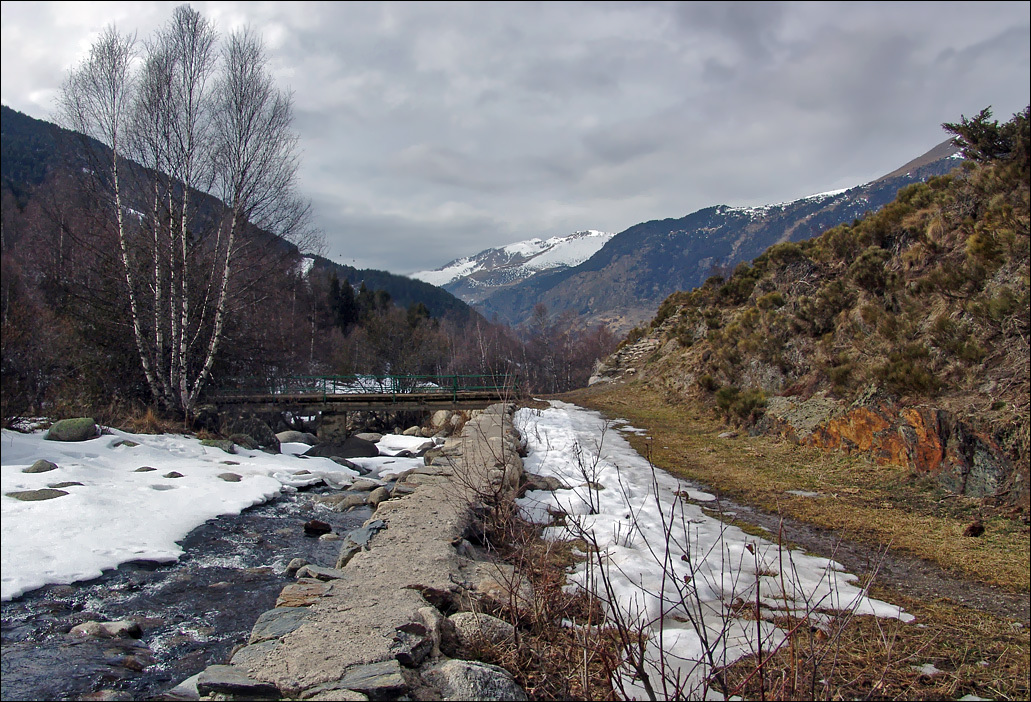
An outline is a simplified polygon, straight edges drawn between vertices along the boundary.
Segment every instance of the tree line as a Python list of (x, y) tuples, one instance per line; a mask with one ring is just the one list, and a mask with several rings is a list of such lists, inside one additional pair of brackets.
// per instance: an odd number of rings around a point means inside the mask
[(542, 306), (527, 329), (515, 330), (475, 315), (432, 312), (426, 302), (415, 300), (401, 308), (386, 292), (305, 264), (302, 252), (318, 253), (321, 239), (309, 222), (310, 208), (296, 186), (298, 158), (290, 95), (274, 85), (260, 38), (247, 29), (221, 37), (210, 21), (185, 4), (175, 9), (170, 20), (146, 41), (108, 27), (62, 86), (58, 108), (65, 130), (53, 130), (61, 157), (42, 171), (20, 163), (31, 179), (4, 178), (2, 225), (2, 398), (4, 422), (25, 414), (116, 413), (149, 406), (174, 416), (189, 417), (205, 394), (248, 378), (327, 373), (490, 374), (518, 376), (529, 392), (556, 392), (586, 383), (595, 359), (613, 349), (616, 341), (605, 329), (578, 330), (572, 317), (553, 318)]

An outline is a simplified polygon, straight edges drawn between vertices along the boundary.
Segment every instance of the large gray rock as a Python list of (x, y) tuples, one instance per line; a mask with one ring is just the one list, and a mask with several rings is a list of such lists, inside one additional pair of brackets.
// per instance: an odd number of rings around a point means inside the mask
[(396, 699), (408, 691), (408, 684), (402, 672), (400, 663), (396, 660), (388, 660), (377, 663), (357, 666), (348, 670), (338, 683), (340, 688), (351, 690), (365, 694), (371, 699), (376, 700)]
[(261, 420), (253, 417), (238, 420), (229, 425), (226, 432), (230, 435), (239, 434), (246, 435), (253, 439), (259, 447), (276, 453), (280, 452), (280, 442), (268, 424)]
[(200, 696), (220, 695), (251, 700), (278, 700), (280, 696), (278, 689), (270, 683), (258, 681), (249, 677), (239, 668), (228, 665), (211, 665), (197, 677), (197, 689)]
[(260, 448), (258, 442), (249, 435), (244, 433), (234, 433), (228, 437), (230, 441), (246, 450), (256, 450)]
[(345, 567), (350, 560), (360, 551), (369, 549), (369, 543), (373, 536), (379, 531), (386, 528), (385, 521), (377, 519), (370, 521), (361, 527), (350, 532), (344, 539), (334, 568), (339, 570)]
[(221, 449), (227, 453), (234, 454), (235, 450), (233, 441), (226, 439), (202, 439), (200, 443), (204, 446), (212, 447)]
[(252, 645), (246, 645), (239, 648), (233, 653), (229, 663), (245, 668), (251, 665), (264, 661), (276, 648), (279, 644), (278, 640), (268, 640)]
[(293, 430), (288, 430), (277, 433), (276, 436), (280, 443), (303, 443), (312, 446), (318, 444), (318, 438), (313, 434), (306, 432), (301, 432)]
[(394, 654), (397, 661), (407, 668), (416, 668), (431, 654), (434, 648), (434, 636), (428, 627), (421, 623), (415, 622), (410, 622), (396, 628), (394, 639), (391, 645), (391, 650)]
[(261, 614), (252, 629), (248, 644), (252, 645), (268, 640), (280, 638), (300, 627), (308, 616), (308, 609), (303, 607), (299, 608), (291, 607), (278, 607)]
[(455, 627), (461, 645), (468, 649), (473, 649), (483, 646), (501, 646), (513, 643), (515, 635), (515, 627), (510, 623), (484, 613), (474, 612), (460, 612), (452, 615), (448, 618)]
[(436, 665), (423, 672), (423, 678), (439, 691), (442, 700), (481, 700), (524, 701), (528, 699), (524, 690), (517, 684), (509, 673), (500, 667), (478, 662), (453, 659)]
[(95, 438), (98, 434), (98, 428), (93, 418), (74, 418), (57, 421), (51, 426), (45, 438), (52, 441), (78, 442)]
[(312, 457), (347, 458), (376, 457), (380, 454), (375, 443), (361, 439), (354, 435), (341, 442), (321, 443), (306, 451), (303, 455)]

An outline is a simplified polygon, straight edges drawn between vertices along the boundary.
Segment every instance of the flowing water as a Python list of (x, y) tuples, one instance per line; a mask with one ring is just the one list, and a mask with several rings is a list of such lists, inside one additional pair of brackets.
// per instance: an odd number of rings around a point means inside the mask
[[(194, 530), (181, 544), (185, 554), (174, 564), (131, 562), (88, 582), (44, 587), (2, 604), (2, 680), (0, 700), (146, 699), (161, 694), (211, 664), (225, 663), (235, 646), (246, 642), (254, 622), (262, 612), (273, 607), (281, 588), (292, 579), (284, 570), (294, 556), (323, 566), (334, 566), (341, 542), (304, 536), (303, 523), (314, 518), (330, 523), (341, 536), (362, 524), (372, 513), (367, 507), (340, 514), (313, 505), (311, 497), (326, 488), (286, 495), (237, 515), (212, 520)], [(142, 625), (140, 639), (77, 637), (67, 633), (74, 625), (88, 621), (114, 621), (133, 618)]]

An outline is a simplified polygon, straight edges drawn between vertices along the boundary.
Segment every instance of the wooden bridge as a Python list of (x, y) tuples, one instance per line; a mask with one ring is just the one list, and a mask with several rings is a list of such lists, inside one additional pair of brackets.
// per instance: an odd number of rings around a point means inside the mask
[(498, 402), (515, 400), (518, 395), (515, 380), (508, 376), (478, 375), (448, 375), (442, 376), (416, 375), (394, 376), (351, 375), (347, 376), (298, 376), (258, 381), (251, 379), (242, 382), (239, 389), (217, 391), (205, 400), (221, 408), (231, 406), (256, 410), (290, 411), (307, 414), (358, 411), (394, 411), (456, 409), (481, 409)]

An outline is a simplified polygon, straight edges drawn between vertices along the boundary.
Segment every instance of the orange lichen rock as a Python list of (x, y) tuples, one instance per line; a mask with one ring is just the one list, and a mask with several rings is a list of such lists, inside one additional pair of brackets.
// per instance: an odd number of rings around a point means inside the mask
[[(973, 430), (951, 414), (931, 407), (903, 407), (883, 402), (878, 404), (854, 407), (825, 421), (799, 440), (802, 444), (824, 448), (867, 453), (881, 465), (895, 465), (936, 476), (945, 487), (962, 494), (981, 496), (994, 494), (1001, 486), (1004, 476), (1009, 472), (1010, 462), (1001, 448), (991, 437)], [(795, 433), (788, 427), (781, 432), (790, 435)]]

